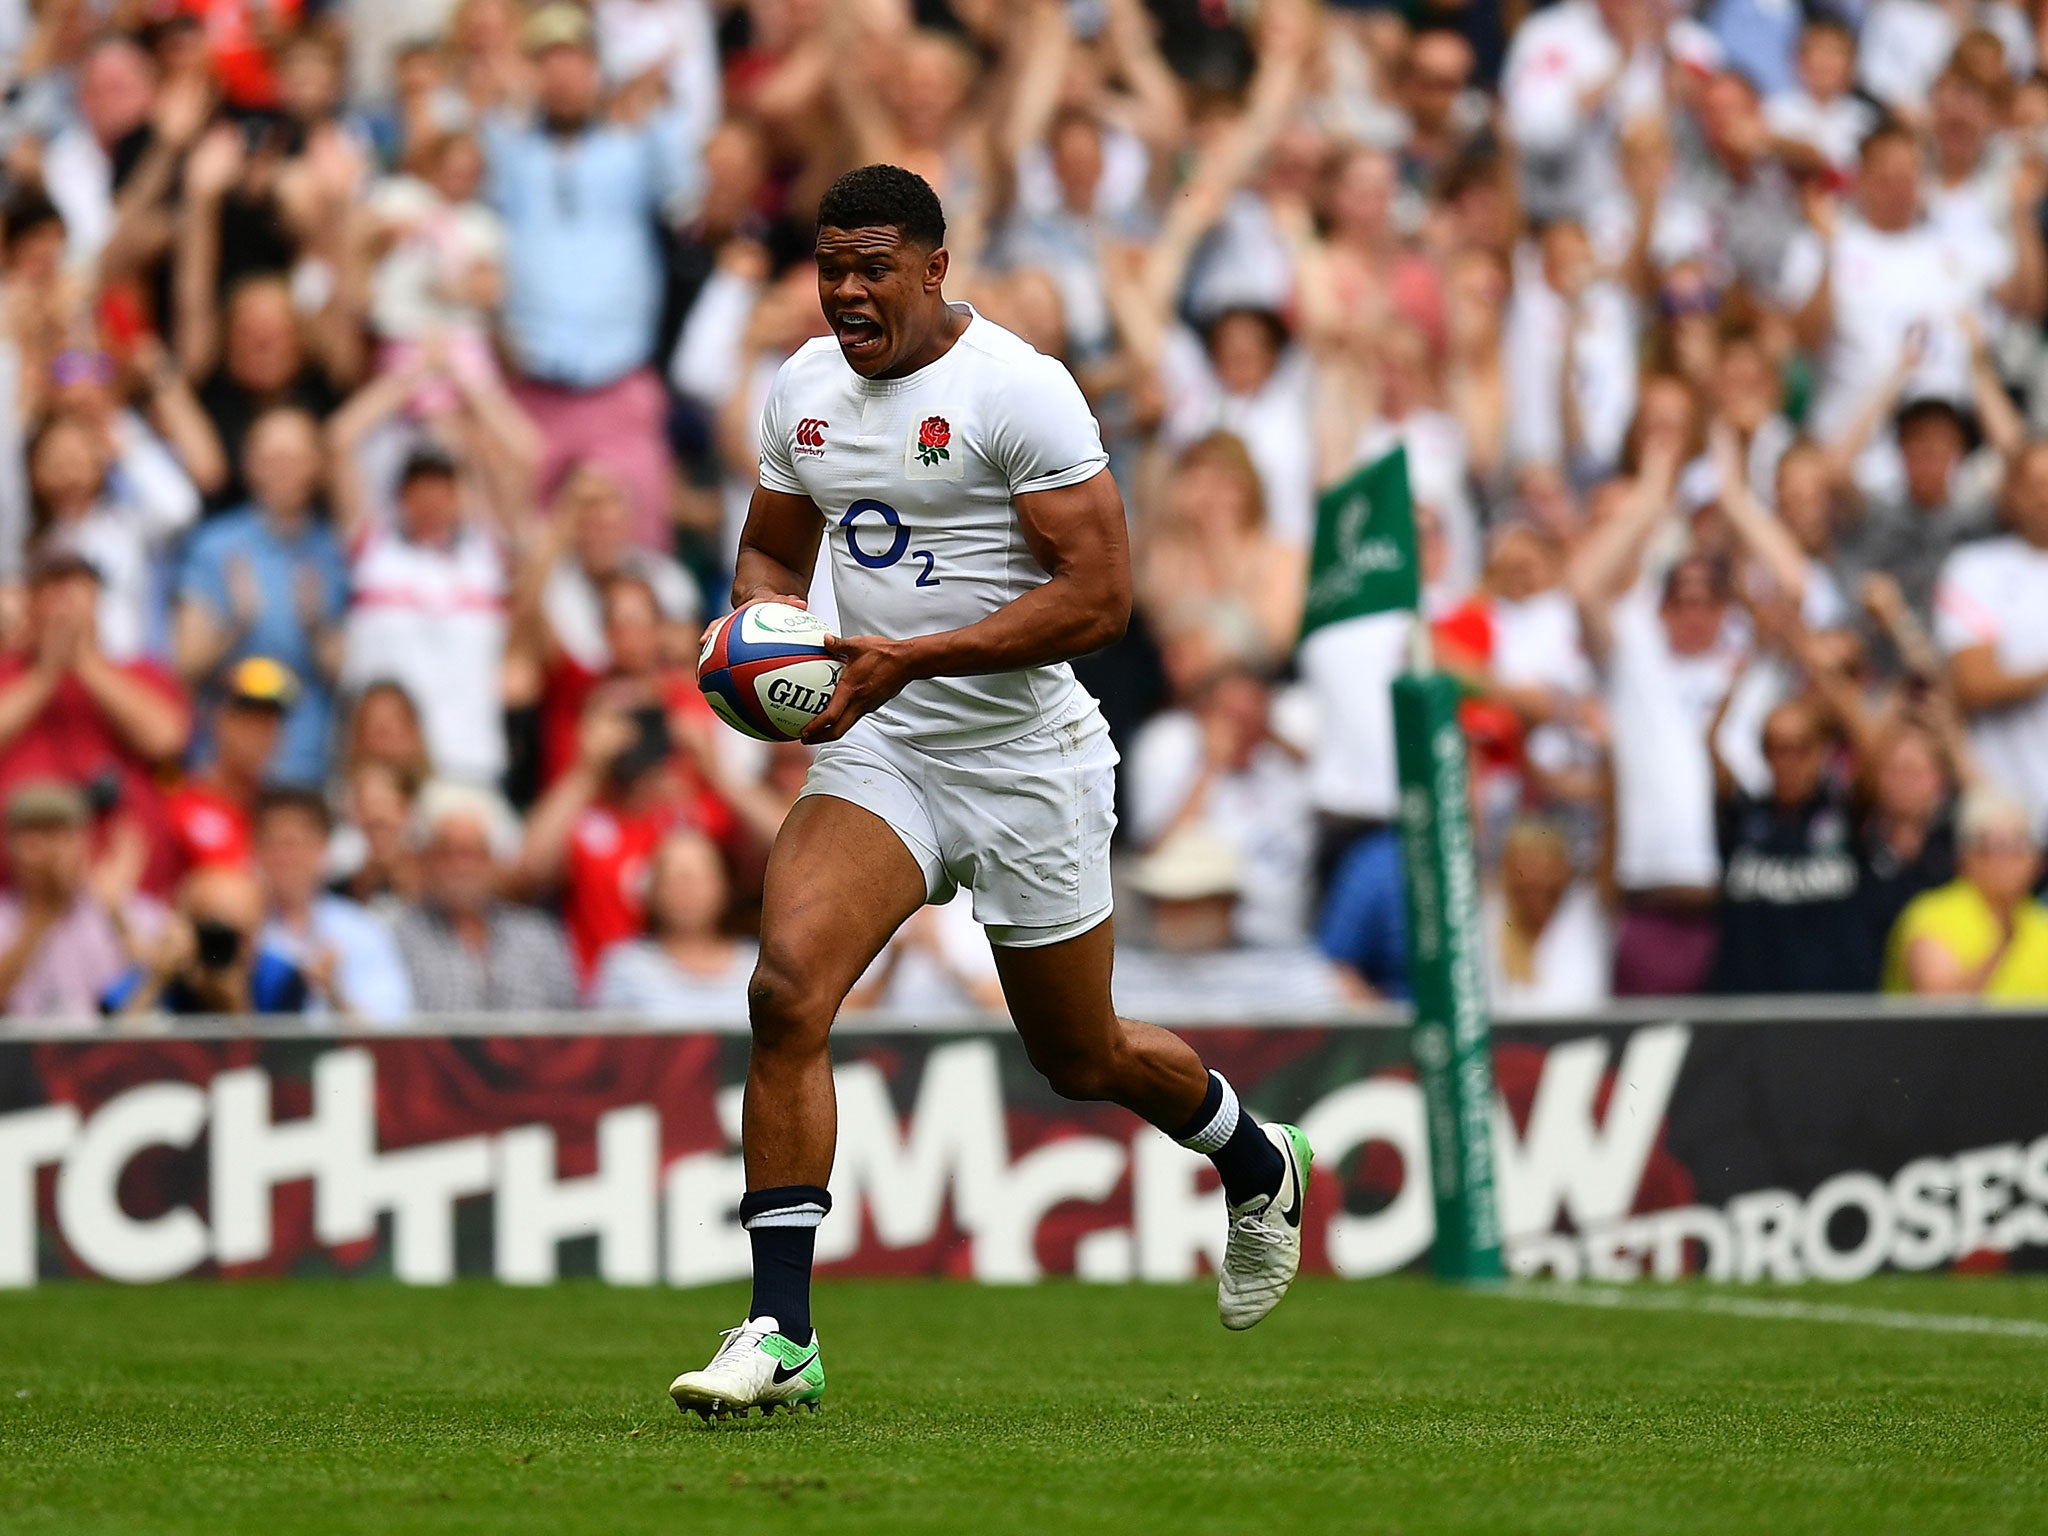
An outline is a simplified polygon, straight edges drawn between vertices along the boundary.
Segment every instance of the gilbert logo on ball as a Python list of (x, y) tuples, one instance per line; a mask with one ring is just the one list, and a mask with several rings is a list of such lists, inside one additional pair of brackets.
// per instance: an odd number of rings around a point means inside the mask
[(829, 626), (803, 609), (770, 600), (745, 604), (717, 621), (704, 633), (698, 668), (699, 685), (714, 711), (729, 725), (747, 735), (766, 741), (795, 741), (829, 703), (843, 664), (824, 649)]

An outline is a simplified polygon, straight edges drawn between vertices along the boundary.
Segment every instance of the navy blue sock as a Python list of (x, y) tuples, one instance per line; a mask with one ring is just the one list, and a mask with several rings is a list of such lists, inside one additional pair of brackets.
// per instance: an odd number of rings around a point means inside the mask
[(1178, 1143), (1208, 1156), (1221, 1177), (1227, 1201), (1233, 1206), (1278, 1193), (1286, 1169), (1279, 1152), (1250, 1113), (1242, 1110), (1234, 1091), (1220, 1073), (1210, 1070), (1208, 1089), (1201, 1106), (1185, 1125), (1172, 1133)]
[(774, 1316), (780, 1333), (801, 1345), (812, 1338), (810, 1290), (817, 1227), (832, 1206), (828, 1190), (813, 1186), (788, 1186), (745, 1193), (739, 1209), (742, 1226), (749, 1232), (753, 1261), (753, 1291), (748, 1317)]

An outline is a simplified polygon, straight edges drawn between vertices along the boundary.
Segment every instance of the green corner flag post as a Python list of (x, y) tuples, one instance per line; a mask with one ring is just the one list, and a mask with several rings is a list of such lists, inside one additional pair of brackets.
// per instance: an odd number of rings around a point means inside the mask
[(1436, 1211), (1435, 1271), (1442, 1280), (1480, 1281), (1500, 1278), (1502, 1267), (1491, 1138), (1494, 1089), (1469, 791), (1468, 747), (1457, 717), (1459, 690), (1453, 678), (1434, 672), (1419, 611), (1421, 584), (1405, 450), (1398, 448), (1321, 494), (1301, 637), (1326, 625), (1398, 609), (1418, 614), (1414, 666), (1392, 685), (1404, 860), (1410, 982), (1415, 1008), (1409, 1043), (1424, 1093)]

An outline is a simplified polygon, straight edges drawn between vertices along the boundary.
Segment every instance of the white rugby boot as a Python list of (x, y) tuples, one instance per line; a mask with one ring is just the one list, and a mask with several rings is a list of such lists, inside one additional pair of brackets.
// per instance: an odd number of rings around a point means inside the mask
[(721, 1347), (705, 1368), (677, 1376), (668, 1391), (680, 1410), (697, 1413), (702, 1419), (745, 1417), (750, 1409), (759, 1409), (764, 1417), (778, 1411), (815, 1410), (822, 1401), (825, 1379), (816, 1332), (810, 1342), (802, 1345), (782, 1334), (774, 1316), (752, 1318), (723, 1334)]
[(1267, 1122), (1261, 1129), (1280, 1153), (1284, 1173), (1277, 1191), (1230, 1207), (1230, 1224), (1218, 1287), (1219, 1314), (1224, 1327), (1239, 1331), (1254, 1326), (1276, 1307), (1297, 1275), (1301, 1258), (1303, 1206), (1313, 1155), (1306, 1136), (1295, 1126)]

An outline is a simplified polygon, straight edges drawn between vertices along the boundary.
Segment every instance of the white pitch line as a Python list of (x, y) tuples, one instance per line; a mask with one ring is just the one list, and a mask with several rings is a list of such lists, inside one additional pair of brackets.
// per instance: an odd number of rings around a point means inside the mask
[(1678, 1291), (1645, 1291), (1567, 1284), (1518, 1283), (1480, 1293), (1510, 1299), (1619, 1310), (1698, 1312), (1755, 1319), (1851, 1324), (1906, 1331), (2048, 1339), (2048, 1322), (1980, 1315), (1870, 1308), (1789, 1300)]

